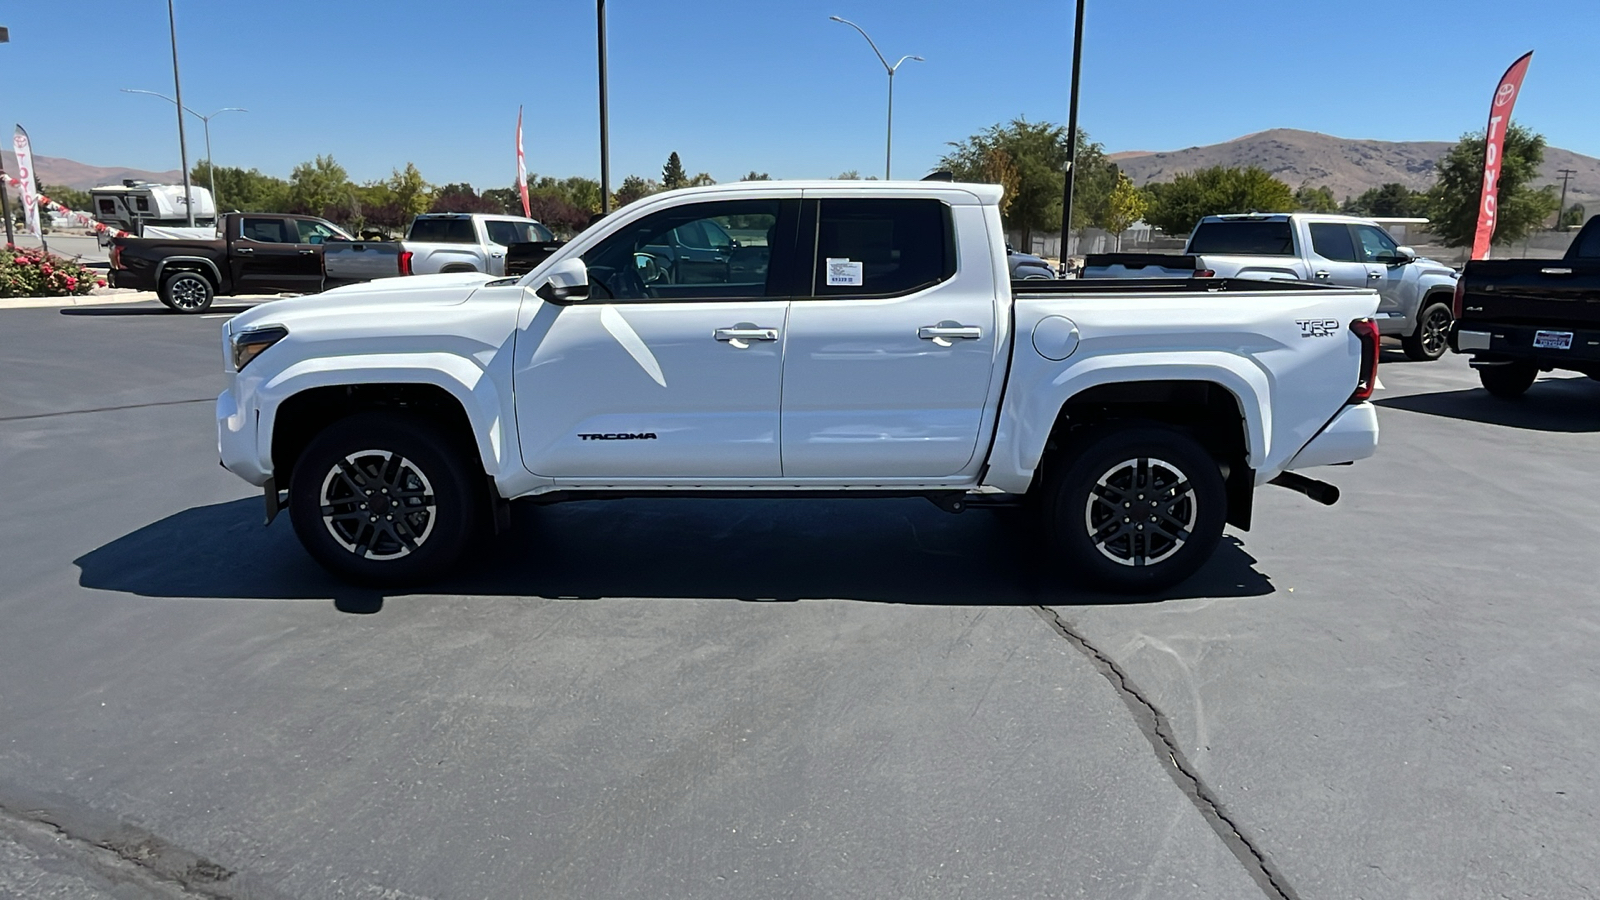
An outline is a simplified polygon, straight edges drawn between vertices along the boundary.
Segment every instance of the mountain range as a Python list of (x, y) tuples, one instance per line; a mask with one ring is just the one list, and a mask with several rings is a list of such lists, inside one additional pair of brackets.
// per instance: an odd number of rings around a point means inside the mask
[[(63, 158), (37, 155), (33, 158), (37, 181), (40, 185), (60, 185), (80, 189), (110, 184), (119, 184), (125, 179), (141, 180), (162, 183), (180, 182), (183, 174), (177, 169), (159, 172), (127, 168), (94, 166)], [(15, 159), (7, 164), (7, 171), (14, 175)]]
[[(1438, 141), (1413, 141), (1397, 142), (1340, 138), (1320, 133), (1276, 128), (1221, 143), (1166, 152), (1132, 151), (1109, 154), (1137, 185), (1170, 180), (1179, 173), (1214, 166), (1259, 166), (1296, 189), (1303, 184), (1329, 187), (1338, 201), (1386, 183), (1397, 182), (1417, 191), (1433, 185), (1437, 164), (1455, 143)], [(1568, 203), (1584, 203), (1591, 212), (1600, 212), (1600, 159), (1553, 147), (1546, 150), (1539, 184), (1560, 184), (1559, 169), (1576, 170), (1568, 187)]]

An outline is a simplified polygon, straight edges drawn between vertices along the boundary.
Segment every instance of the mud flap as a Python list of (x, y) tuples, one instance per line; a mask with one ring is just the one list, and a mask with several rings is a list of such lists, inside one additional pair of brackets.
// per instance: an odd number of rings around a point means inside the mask
[(271, 524), (281, 509), (280, 492), (276, 485), (275, 478), (269, 477), (263, 487), (265, 508), (265, 517), (264, 526)]

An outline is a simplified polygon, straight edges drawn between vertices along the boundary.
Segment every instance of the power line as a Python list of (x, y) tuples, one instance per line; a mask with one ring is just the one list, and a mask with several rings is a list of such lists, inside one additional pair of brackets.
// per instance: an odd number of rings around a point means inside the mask
[(1556, 227), (1559, 230), (1562, 226), (1562, 220), (1566, 210), (1566, 201), (1569, 181), (1571, 177), (1578, 174), (1577, 170), (1567, 169), (1560, 169), (1557, 173), (1563, 177), (1562, 194), (1557, 216)]

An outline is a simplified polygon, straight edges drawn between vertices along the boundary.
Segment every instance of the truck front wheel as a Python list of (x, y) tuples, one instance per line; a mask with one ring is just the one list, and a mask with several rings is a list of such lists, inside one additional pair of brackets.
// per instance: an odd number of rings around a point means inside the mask
[(1054, 548), (1061, 554), (1064, 574), (1118, 593), (1148, 593), (1176, 584), (1193, 574), (1213, 554), (1226, 520), (1226, 495), (1219, 465), (1190, 435), (1176, 429), (1153, 424), (1133, 424), (1096, 428), (1073, 443), (1071, 462), (1057, 467), (1046, 492), (1046, 515)]
[(202, 313), (210, 307), (216, 292), (208, 278), (198, 272), (188, 271), (180, 271), (167, 276), (163, 281), (159, 293), (159, 297), (162, 303), (175, 311), (182, 313)]
[(1418, 324), (1414, 333), (1402, 337), (1402, 347), (1408, 358), (1414, 361), (1433, 361), (1441, 357), (1448, 347), (1448, 336), (1454, 318), (1450, 306), (1441, 301), (1425, 305), (1418, 315)]
[(313, 438), (295, 464), (290, 483), (289, 511), (295, 532), (308, 552), (324, 567), (348, 581), (374, 585), (413, 583), (440, 575), (451, 567), (465, 551), (482, 517), (482, 474), (464, 452), (446, 440), (424, 419), (368, 411), (338, 421)]
[(1519, 361), (1496, 365), (1487, 365), (1477, 368), (1482, 386), (1493, 396), (1503, 399), (1515, 399), (1521, 397), (1531, 386), (1538, 374), (1538, 367), (1532, 363)]

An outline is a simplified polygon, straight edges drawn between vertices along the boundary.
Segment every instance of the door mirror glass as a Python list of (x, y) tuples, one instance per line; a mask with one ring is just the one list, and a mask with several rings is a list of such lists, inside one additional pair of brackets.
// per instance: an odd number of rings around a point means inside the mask
[(1408, 246), (1400, 246), (1395, 251), (1401, 264), (1406, 264), (1414, 261), (1417, 257), (1416, 251), (1412, 248)]
[(640, 280), (647, 285), (655, 284), (664, 280), (667, 270), (667, 266), (661, 258), (649, 252), (637, 251), (634, 255), (635, 264)]
[(544, 276), (544, 283), (536, 291), (537, 296), (548, 302), (563, 305), (588, 299), (589, 295), (589, 285), (587, 268), (581, 257), (573, 257), (556, 262)]

